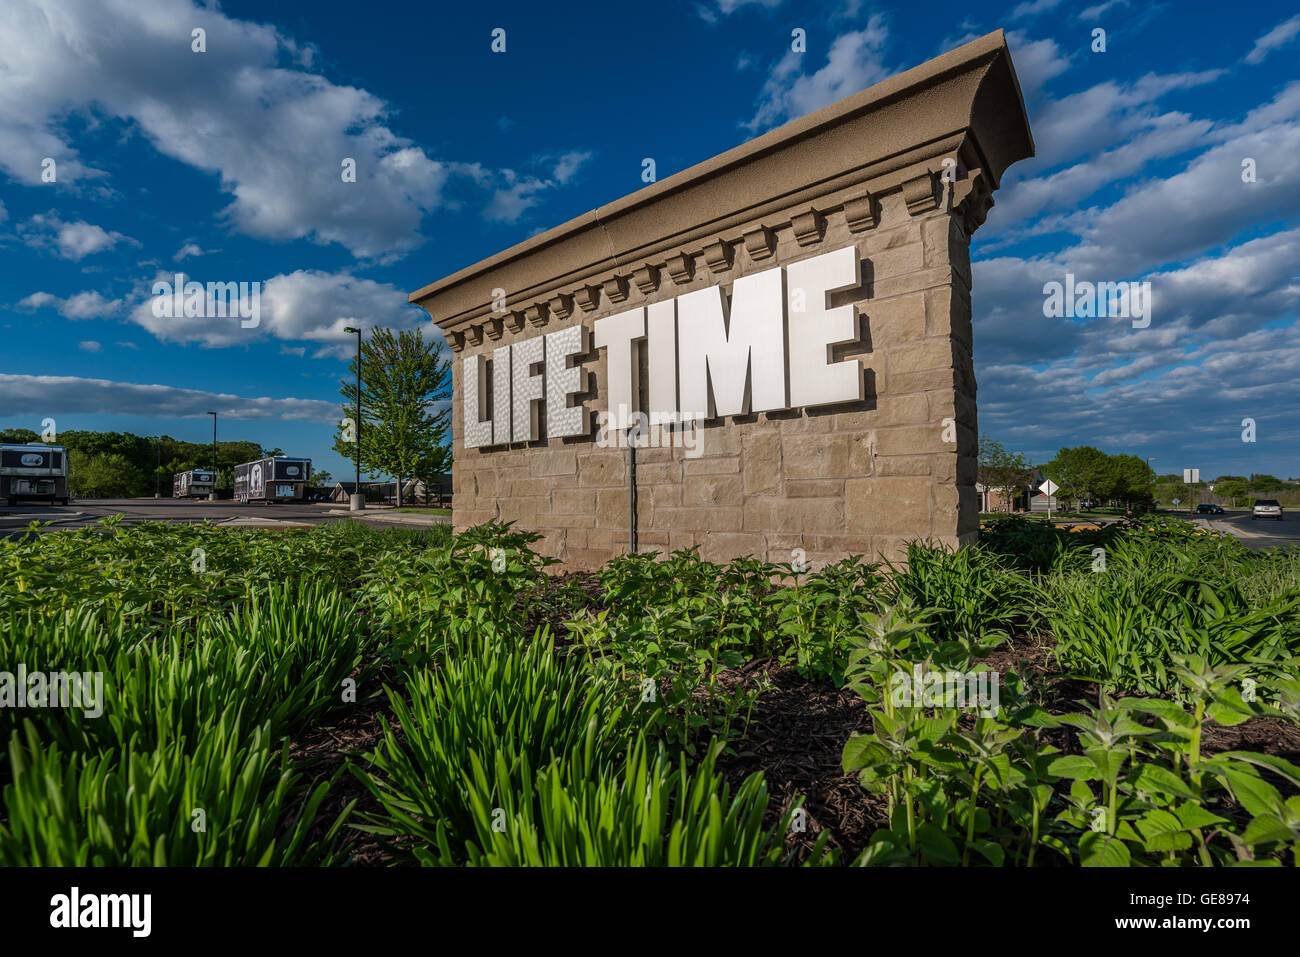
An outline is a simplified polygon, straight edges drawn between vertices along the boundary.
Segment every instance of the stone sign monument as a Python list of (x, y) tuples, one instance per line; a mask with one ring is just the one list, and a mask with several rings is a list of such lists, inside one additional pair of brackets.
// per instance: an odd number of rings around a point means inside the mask
[(593, 568), (636, 543), (641, 551), (698, 547), (711, 560), (750, 555), (776, 562), (802, 556), (812, 565), (860, 553), (871, 560), (899, 557), (910, 538), (965, 545), (978, 535), (976, 386), (972, 360), (970, 236), (984, 220), (1004, 170), (1034, 152), (1024, 105), (1003, 34), (1000, 30), (426, 286), (409, 297), (430, 313), (453, 351), (453, 521), (457, 529), (495, 519), (543, 534), (539, 549), (573, 568)]

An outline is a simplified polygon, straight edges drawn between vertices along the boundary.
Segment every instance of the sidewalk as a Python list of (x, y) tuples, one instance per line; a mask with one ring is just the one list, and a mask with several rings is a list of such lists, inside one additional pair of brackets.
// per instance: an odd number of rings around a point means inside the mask
[(364, 521), (380, 521), (425, 526), (451, 524), (451, 516), (441, 515), (397, 512), (393, 506), (368, 506), (364, 510), (355, 513), (346, 508), (329, 510), (327, 514), (334, 516), (345, 516)]

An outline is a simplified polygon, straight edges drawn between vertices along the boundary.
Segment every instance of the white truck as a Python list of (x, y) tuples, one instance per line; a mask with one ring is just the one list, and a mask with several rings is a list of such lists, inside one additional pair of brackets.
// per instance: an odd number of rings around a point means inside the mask
[(57, 501), (66, 506), (69, 502), (68, 481), (68, 456), (65, 448), (35, 442), (24, 444), (0, 444), (0, 499), (5, 499), (11, 507), (22, 499), (48, 499), (51, 506)]
[(173, 498), (193, 498), (198, 497), (205, 498), (215, 490), (216, 474), (213, 470), (197, 469), (175, 474), (173, 482)]

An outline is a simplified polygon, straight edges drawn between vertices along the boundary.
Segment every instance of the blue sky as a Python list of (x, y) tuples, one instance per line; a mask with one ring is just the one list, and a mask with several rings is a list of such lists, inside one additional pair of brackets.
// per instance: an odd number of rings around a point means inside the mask
[[(436, 331), (406, 293), (641, 186), (642, 159), (653, 157), (660, 179), (1000, 26), (1007, 30), (1039, 154), (1008, 171), (987, 222), (973, 238), (975, 345), (981, 430), (1041, 461), (1063, 444), (1154, 456), (1157, 470), (1300, 475), (1300, 346), (1296, 334), (1300, 252), (1300, 16), (1293, 2), (1028, 2), (959, 6), (746, 0), (626, 5), (244, 2), (205, 5), (186, 0), (5, 0), (0, 14), (0, 427), (118, 429), (207, 441), (210, 409), (221, 410), (221, 437), (278, 446), (342, 477), (348, 465), (330, 449), (354, 323)], [(151, 283), (179, 271), (200, 282), (262, 282), (260, 326), (244, 330), (237, 319), (173, 320), (151, 315)], [(1042, 285), (1071, 273), (1089, 281), (1151, 281), (1152, 324), (1044, 318)], [(342, 158), (357, 160), (358, 182), (341, 182)], [(806, 30), (807, 52), (791, 52), (792, 29)], [(1243, 418), (1256, 420), (1257, 442), (1241, 441)], [(206, 53), (191, 50), (193, 28), (206, 30)], [(496, 27), (506, 30), (506, 53), (490, 51)], [(1106, 52), (1091, 51), (1096, 28), (1106, 30)], [(1255, 183), (1241, 181), (1244, 159), (1255, 160)], [(55, 182), (42, 182), (44, 158), (55, 159)]]

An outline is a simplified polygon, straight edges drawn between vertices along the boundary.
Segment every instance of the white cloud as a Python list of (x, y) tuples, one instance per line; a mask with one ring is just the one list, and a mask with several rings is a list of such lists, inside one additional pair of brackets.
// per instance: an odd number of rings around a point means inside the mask
[(35, 249), (54, 248), (62, 258), (79, 261), (87, 256), (111, 249), (120, 242), (138, 246), (139, 242), (116, 231), (108, 231), (99, 226), (82, 221), (70, 222), (64, 221), (52, 210), (45, 214), (37, 214), (18, 226), (18, 233), (28, 246)]
[(35, 310), (59, 301), (58, 298), (47, 292), (39, 291), (29, 295), (21, 300), (16, 304), (18, 308)]
[(1300, 14), (1298, 14), (1283, 22), (1256, 40), (1254, 46), (1244, 59), (1246, 63), (1254, 65), (1260, 63), (1274, 50), (1286, 45), (1300, 33)]
[(1104, 0), (1104, 2), (1086, 8), (1079, 13), (1078, 18), (1083, 21), (1088, 21), (1097, 20), (1110, 9), (1120, 4), (1127, 5), (1128, 0)]
[[(1233, 128), (1175, 111), (1160, 111), (1155, 101), (1170, 91), (1194, 88), (1214, 81), (1223, 71), (1209, 70), (1203, 72), (1145, 76), (1127, 85), (1108, 80), (1057, 100), (1045, 96), (1033, 114), (1037, 156), (1013, 165), (1004, 178), (998, 200), (979, 236), (982, 244), (1013, 241), (1024, 236), (1062, 231), (1073, 206), (1098, 190), (1142, 172), (1151, 161), (1175, 156), (1199, 146), (1233, 136)], [(1289, 115), (1291, 110), (1273, 103), (1253, 110), (1250, 123), (1255, 128)]]
[[(302, 270), (275, 276), (261, 283), (259, 301), (259, 324), (254, 328), (243, 328), (241, 317), (211, 318), (154, 316), (150, 284), (142, 289), (128, 317), (163, 341), (194, 342), (209, 347), (255, 344), (268, 339), (322, 343), (323, 347), (316, 355), (348, 356), (352, 336), (342, 331), (345, 326), (407, 328), (426, 326), (436, 335), (424, 310), (408, 304), (406, 292), (392, 285), (355, 277), (348, 273), (329, 273), (313, 270)], [(194, 281), (249, 282), (256, 281), (236, 276), (183, 276), (182, 282)], [(175, 284), (175, 275), (161, 272), (155, 280)]]
[(65, 318), (76, 320), (108, 318), (118, 315), (126, 305), (126, 299), (108, 299), (96, 291), (85, 291), (66, 298), (61, 298), (47, 292), (41, 291), (27, 296), (16, 304), (19, 309), (32, 310), (48, 307), (54, 308)]
[[(1131, 188), (1121, 199), (1104, 208), (1083, 210), (1065, 218), (1067, 227), (1083, 239), (1068, 255), (1100, 273), (1144, 271), (1171, 262), (1175, 263), (1223, 243), (1254, 224), (1293, 220), (1300, 215), (1300, 193), (1294, 186), (1300, 179), (1300, 117), (1295, 120), (1247, 133), (1201, 153), (1181, 171), (1169, 177), (1152, 179)], [(1242, 157), (1257, 158), (1257, 182), (1242, 182)]]
[[(1042, 317), (1042, 283), (1074, 270), (1078, 279), (1118, 278), (1081, 272), (1081, 264), (1062, 258), (985, 260), (975, 263), (975, 337), (980, 351), (980, 429), (1046, 459), (1063, 442), (1061, 436), (1121, 452), (1143, 443), (1174, 445), (1207, 469), (1228, 470), (1257, 450), (1270, 460), (1254, 470), (1276, 470), (1278, 455), (1292, 456), (1285, 468), (1299, 467), (1300, 429), (1290, 411), (1300, 406), (1300, 341), (1296, 317), (1300, 307), (1300, 281), (1294, 266), (1300, 259), (1300, 228), (1293, 228), (1202, 256), (1187, 265), (1148, 273), (1155, 301), (1151, 327), (1137, 330), (1125, 319), (1055, 320)], [(1246, 415), (1267, 426), (1270, 445), (1242, 449), (1237, 422)], [(1033, 416), (1024, 416), (1025, 396), (1032, 396)]]
[(1036, 105), (1044, 95), (1044, 89), (1048, 82), (1067, 71), (1072, 63), (1070, 57), (1062, 51), (1054, 39), (1030, 40), (1023, 31), (1013, 31), (1007, 34), (1007, 41), (1024, 98), (1028, 107)]
[(216, 411), (224, 419), (249, 420), (280, 419), (331, 422), (337, 414), (337, 403), (323, 400), (291, 398), (248, 397), (154, 384), (138, 384), (91, 378), (0, 374), (0, 406), (13, 415), (32, 415), (107, 412), (153, 418), (187, 418), (204, 416), (209, 411)]
[(196, 242), (190, 241), (182, 245), (173, 257), (173, 261), (180, 262), (188, 257), (199, 257), (207, 254)]
[(571, 151), (562, 155), (556, 160), (552, 175), (559, 184), (566, 184), (576, 175), (579, 170), (592, 156), (591, 152)]
[[(69, 115), (104, 115), (125, 120), (162, 154), (215, 176), (230, 200), (223, 217), (238, 230), (263, 239), (337, 242), (362, 257), (390, 257), (417, 247), (422, 216), (440, 205), (447, 168), (387, 127), (388, 105), (364, 89), (336, 84), (304, 69), (314, 55), (270, 26), (233, 19), (216, 8), (185, 0), (8, 0), (0, 14), (0, 62), (5, 64), (4, 96), (0, 96), (0, 168), (20, 183), (39, 185), (43, 157), (59, 157), (59, 184), (71, 188), (106, 175), (82, 162), (65, 121)], [(207, 32), (207, 53), (191, 52), (190, 31), (200, 23)], [(356, 159), (357, 182), (344, 184), (340, 174), (344, 158)]]
[(522, 176), (507, 168), (495, 176), (479, 166), (466, 173), (483, 182), (499, 182), (484, 214), (488, 219), (500, 222), (514, 223), (540, 202), (545, 193), (570, 182), (581, 168), (592, 156), (591, 152), (572, 151), (553, 159), (543, 158), (537, 161), (551, 164), (549, 175), (537, 176)]
[(736, 11), (746, 7), (756, 6), (768, 9), (774, 9), (782, 4), (782, 0), (717, 0), (713, 3), (696, 5), (696, 13), (708, 23), (716, 23), (722, 17), (729, 16)]
[(863, 29), (839, 35), (832, 43), (824, 65), (809, 75), (802, 70), (809, 53), (787, 52), (771, 71), (760, 92), (756, 111), (750, 120), (742, 124), (752, 132), (759, 132), (807, 114), (861, 90), (887, 77), (891, 72), (882, 61), (888, 34), (883, 15), (875, 14)]
[(1011, 12), (1011, 19), (1017, 19), (1035, 15), (1052, 10), (1059, 5), (1060, 0), (1028, 0), (1017, 5)]
[(102, 347), (99, 342), (91, 340), (79, 342), (79, 348), (84, 351), (92, 353), (97, 353), (101, 351)]

